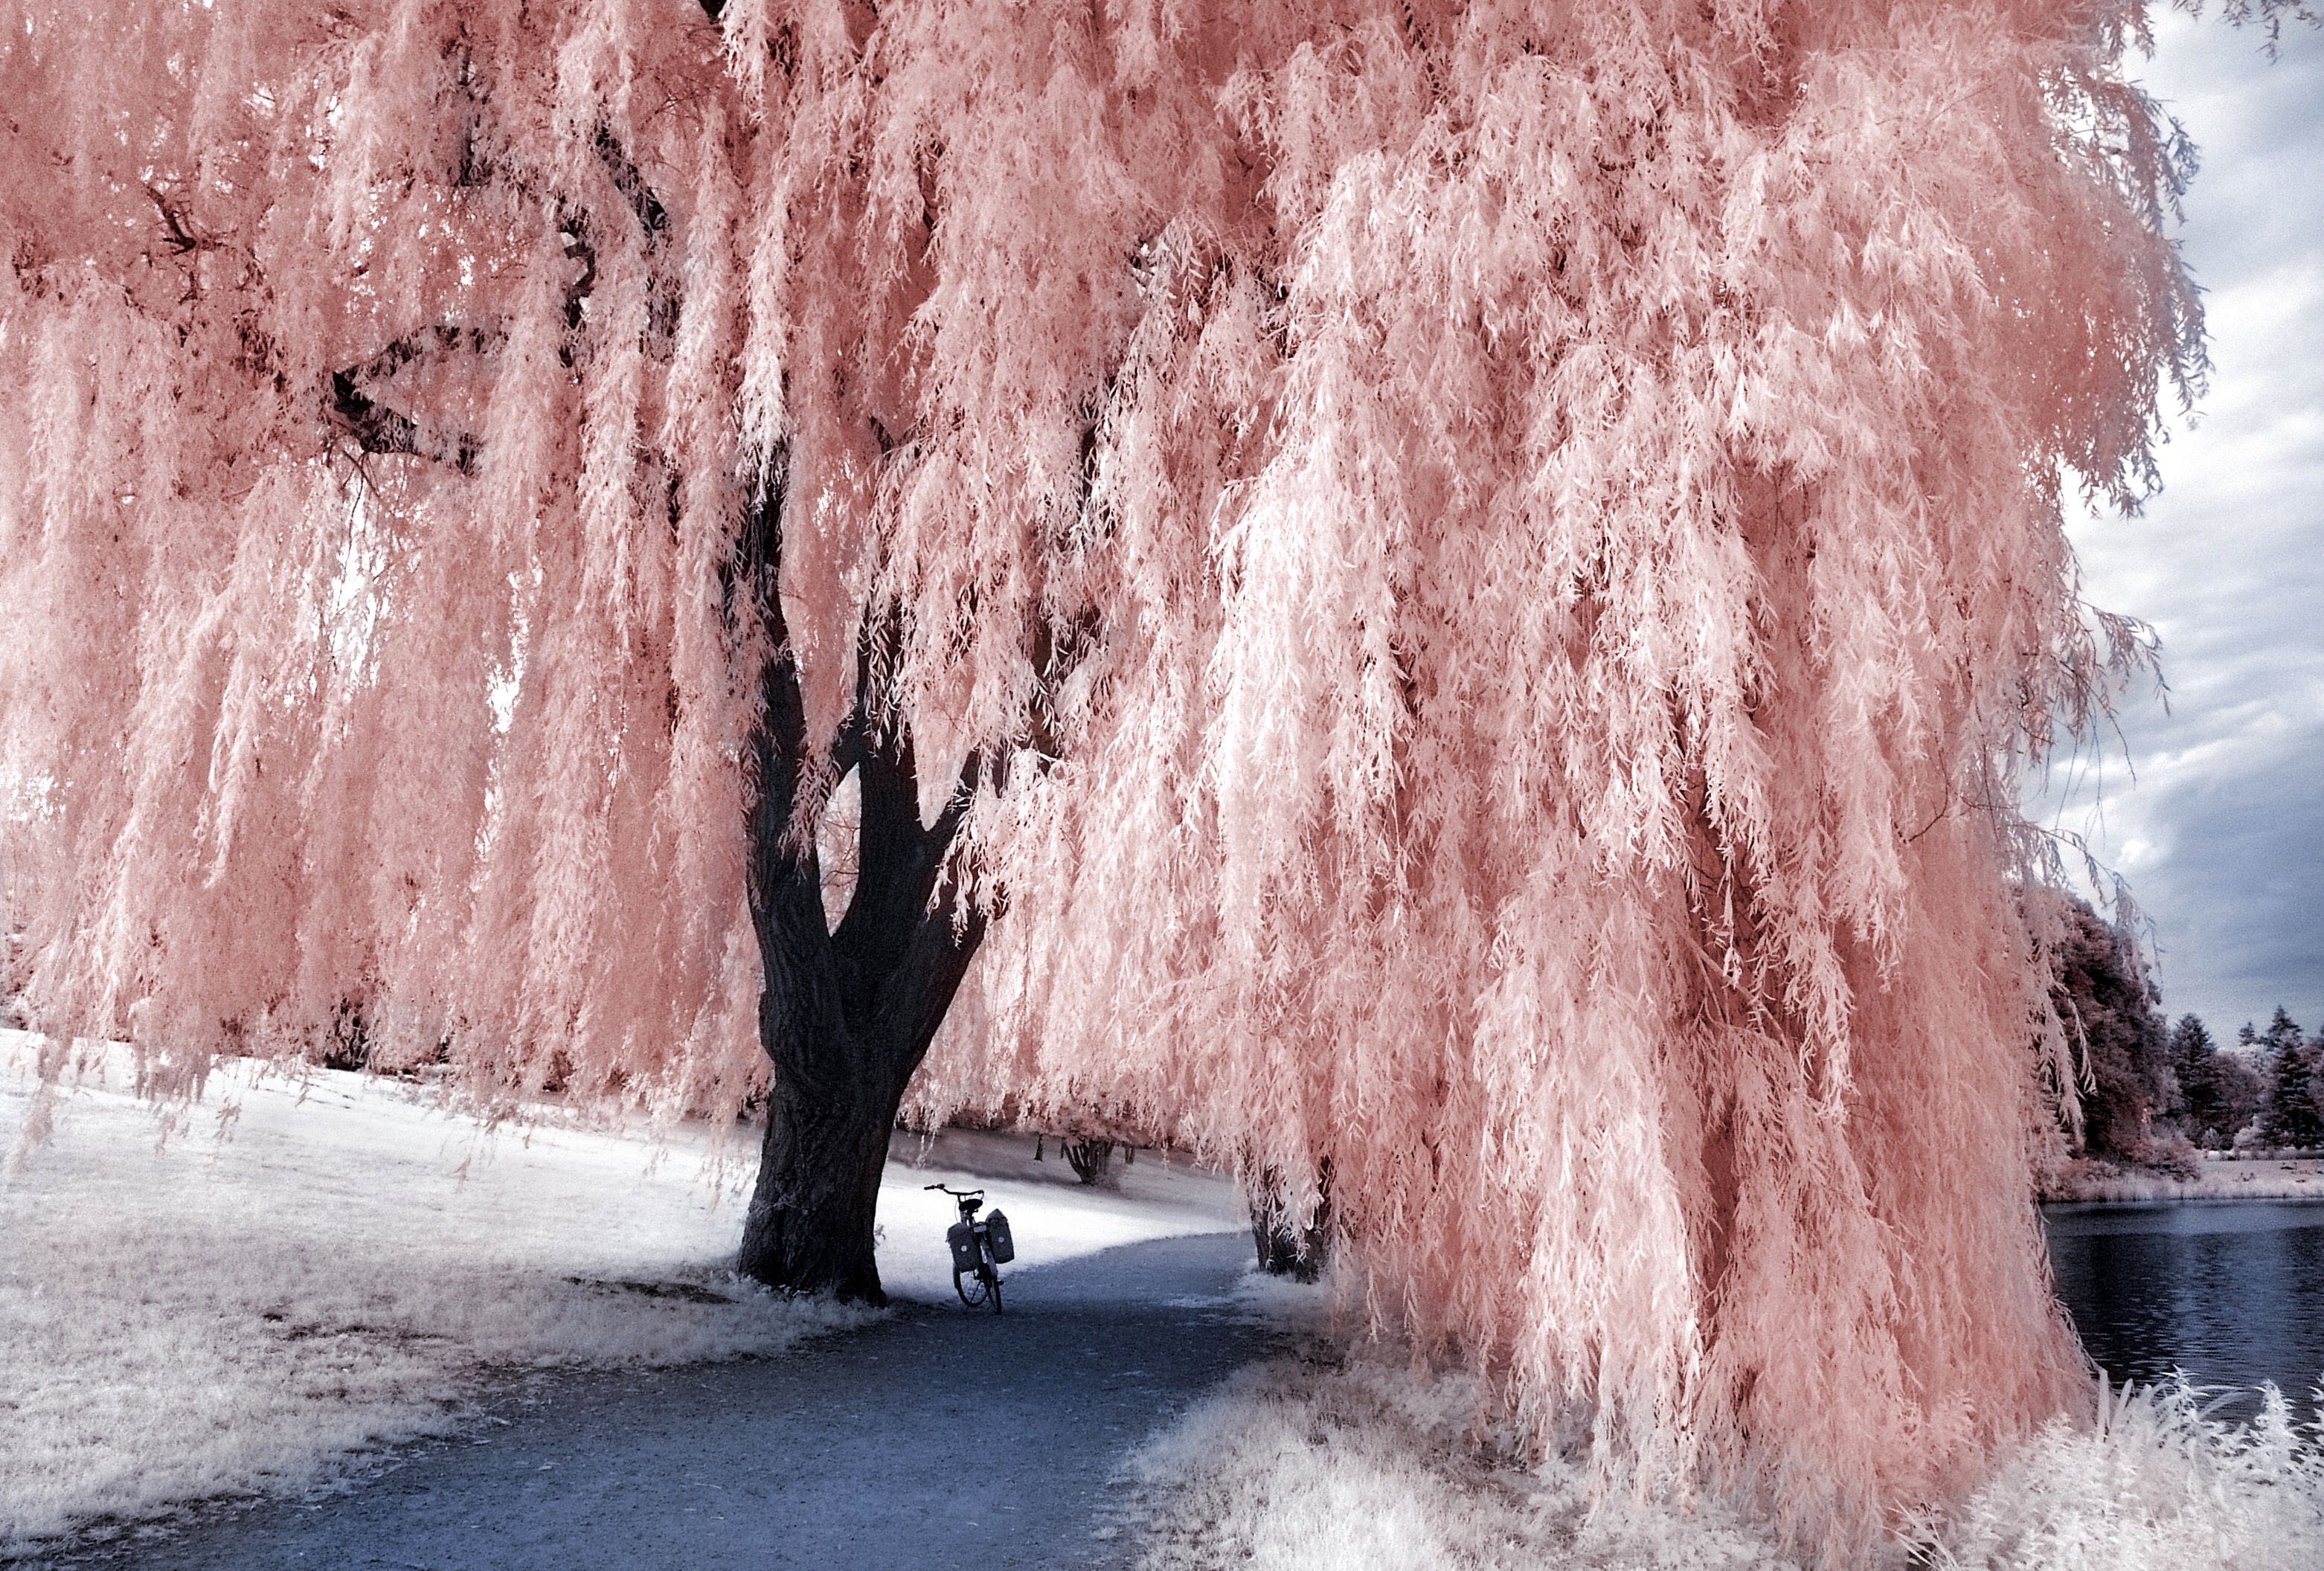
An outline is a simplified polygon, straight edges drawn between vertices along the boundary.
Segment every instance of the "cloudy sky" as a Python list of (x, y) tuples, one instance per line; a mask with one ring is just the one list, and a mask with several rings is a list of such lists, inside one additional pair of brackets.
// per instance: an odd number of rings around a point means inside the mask
[(2159, 24), (2157, 55), (2134, 72), (2196, 139), (2203, 165), (2185, 199), (2184, 252), (2207, 299), (2214, 373), (2193, 422), (2179, 421), (2162, 459), (2163, 489), (2137, 519), (2089, 518), (2074, 528), (2090, 602), (2145, 619), (2161, 634), (2169, 709), (2144, 685), (2123, 696), (2119, 738), (2053, 777), (2040, 807), (2045, 822), (2085, 833), (2103, 860), (2126, 879), (2152, 923), (2166, 1013), (2199, 1013), (2220, 1040), (2282, 1003), (2309, 1031), (2324, 1025), (2324, 32), (2290, 23), (2272, 65), (2260, 32), (2171, 14)]

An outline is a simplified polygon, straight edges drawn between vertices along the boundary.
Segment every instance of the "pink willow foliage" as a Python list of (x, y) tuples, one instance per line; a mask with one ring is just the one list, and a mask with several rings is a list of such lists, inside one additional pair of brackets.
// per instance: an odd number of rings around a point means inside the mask
[(2157, 230), (2172, 161), (2117, 60), (2144, 22), (2135, 4), (1117, 5), (736, 0), (715, 29), (680, 0), (349, 4), (310, 20), (254, 4), (56, 6), (0, 3), (0, 92), (12, 106), (0, 323), (0, 714), (33, 998), (58, 1027), (130, 1029), (159, 1082), (196, 1075), (222, 1040), (292, 1043), (355, 997), (396, 1053), (450, 1052), (467, 1079), (732, 1108), (756, 1075), (737, 763), (762, 648), (720, 587), (754, 476), (783, 484), (782, 606), (817, 740), (846, 712), (867, 607), (897, 611), (892, 682), (935, 792), (973, 746), (991, 751), (962, 868), (1007, 915), (919, 1096), (1116, 1116), (1330, 1189), (1373, 1320), (1478, 1359), (1539, 1437), (1584, 1395), (1599, 1457), (1647, 1483), (1711, 1466), (1840, 1552), (2078, 1388), (2078, 1355), (2048, 1296), (2024, 1156), (2042, 1116), (2024, 1042), (2043, 994), (2010, 895), (2015, 767), (2085, 715), (2106, 653), (2085, 628), (2058, 510), (2064, 483), (2125, 500), (2145, 482), (2159, 389), (2200, 363), (2193, 299)]
[[(1478, 1359), (1537, 1435), (1584, 1396), (1596, 1454), (1645, 1481), (1708, 1465), (1761, 1488), (1791, 1527), (1838, 1555), (1865, 1541), (1884, 1508), (1955, 1487), (1996, 1438), (2074, 1399), (2080, 1358), (2049, 1297), (2025, 1157), (2043, 1116), (2025, 1043), (2044, 1006), (2006, 884), (2022, 854), (2010, 804), (2017, 767), (2086, 715), (2104, 657), (2081, 618), (2058, 506), (2066, 476), (2120, 501), (2144, 482), (2159, 389), (2199, 363), (2193, 301), (2154, 227), (2172, 178), (2150, 116), (2114, 68), (2130, 14), (2051, 5), (1356, 9), (1279, 55), (1245, 45), (1216, 90), (1229, 186), (1249, 168), (1264, 232), (1236, 205), (1136, 234), (1143, 312), (1101, 399), (1077, 591), (1104, 629), (1055, 703), (1058, 754), (979, 814), (981, 868), (1009, 896), (973, 1002), (932, 1061), (923, 1098), (1105, 1108), (1329, 1191), (1371, 1319)], [(1115, 78), (1202, 80), (1217, 48), (1194, 23), (1117, 34)], [(1113, 125), (1091, 108), (1071, 157)]]
[[(128, 1031), (154, 1088), (197, 1085), (215, 1048), (295, 1052), (347, 1001), (363, 1009), (381, 1066), (432, 1060), (445, 1043), (472, 1086), (503, 1093), (560, 1079), (578, 1094), (733, 1110), (765, 1072), (756, 1044), (757, 962), (742, 900), (739, 767), (751, 672), (720, 593), (742, 505), (736, 406), (742, 270), (738, 214), (752, 142), (729, 126), (719, 34), (607, 5), (555, 23), (523, 6), (399, 3), (309, 11), (256, 4), (0, 6), (0, 96), (9, 103), (0, 374), (12, 416), (0, 437), (0, 776), (16, 794), (18, 954), (42, 1021), (60, 1030)], [(658, 230), (600, 140), (656, 175)], [(409, 455), (356, 429), (364, 409), (398, 411)], [(353, 367), (361, 404), (333, 400), (333, 375)]]

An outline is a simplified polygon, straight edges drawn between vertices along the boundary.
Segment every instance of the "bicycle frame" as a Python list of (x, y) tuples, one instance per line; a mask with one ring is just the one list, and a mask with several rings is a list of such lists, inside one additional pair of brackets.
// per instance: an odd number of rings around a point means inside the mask
[(954, 1288), (964, 1305), (974, 1309), (989, 1301), (996, 1314), (1001, 1311), (1001, 1277), (997, 1266), (1014, 1257), (1013, 1244), (1005, 1216), (996, 1208), (985, 1218), (976, 1215), (983, 1206), (983, 1190), (954, 1190), (940, 1182), (925, 1186), (927, 1190), (940, 1191), (956, 1199), (960, 1218), (947, 1232), (947, 1244), (953, 1257)]

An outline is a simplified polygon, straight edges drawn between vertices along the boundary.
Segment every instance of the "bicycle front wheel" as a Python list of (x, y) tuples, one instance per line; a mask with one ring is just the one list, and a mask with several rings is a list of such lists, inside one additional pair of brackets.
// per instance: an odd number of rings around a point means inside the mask
[(977, 1271), (964, 1272), (956, 1269), (954, 1273), (955, 1290), (964, 1304), (972, 1309), (982, 1307), (991, 1295), (998, 1309), (997, 1283), (989, 1290), (987, 1280), (990, 1266), (981, 1262)]

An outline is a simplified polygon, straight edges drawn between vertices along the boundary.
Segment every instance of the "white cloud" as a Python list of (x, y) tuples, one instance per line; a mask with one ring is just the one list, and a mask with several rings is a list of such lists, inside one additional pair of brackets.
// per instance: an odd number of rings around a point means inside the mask
[(2186, 198), (2185, 255), (2206, 297), (2215, 374), (2192, 421), (2178, 421), (2161, 459), (2164, 489), (2138, 519), (2086, 519), (2073, 530), (2093, 603), (2146, 619), (2162, 636), (2169, 710), (2143, 691), (2126, 695), (2119, 723), (2135, 784), (2112, 740), (2098, 765), (2055, 775), (2042, 809), (2063, 827), (2080, 830), (2126, 879), (2156, 928), (2166, 1010), (2203, 1014), (2218, 1033), (2283, 1004), (2312, 1029), (2324, 1020), (2324, 33), (2295, 23), (2285, 28), (2277, 61), (2264, 59), (2258, 32), (2172, 13), (2158, 22), (2158, 56), (2137, 74), (2201, 146), (2204, 166)]

